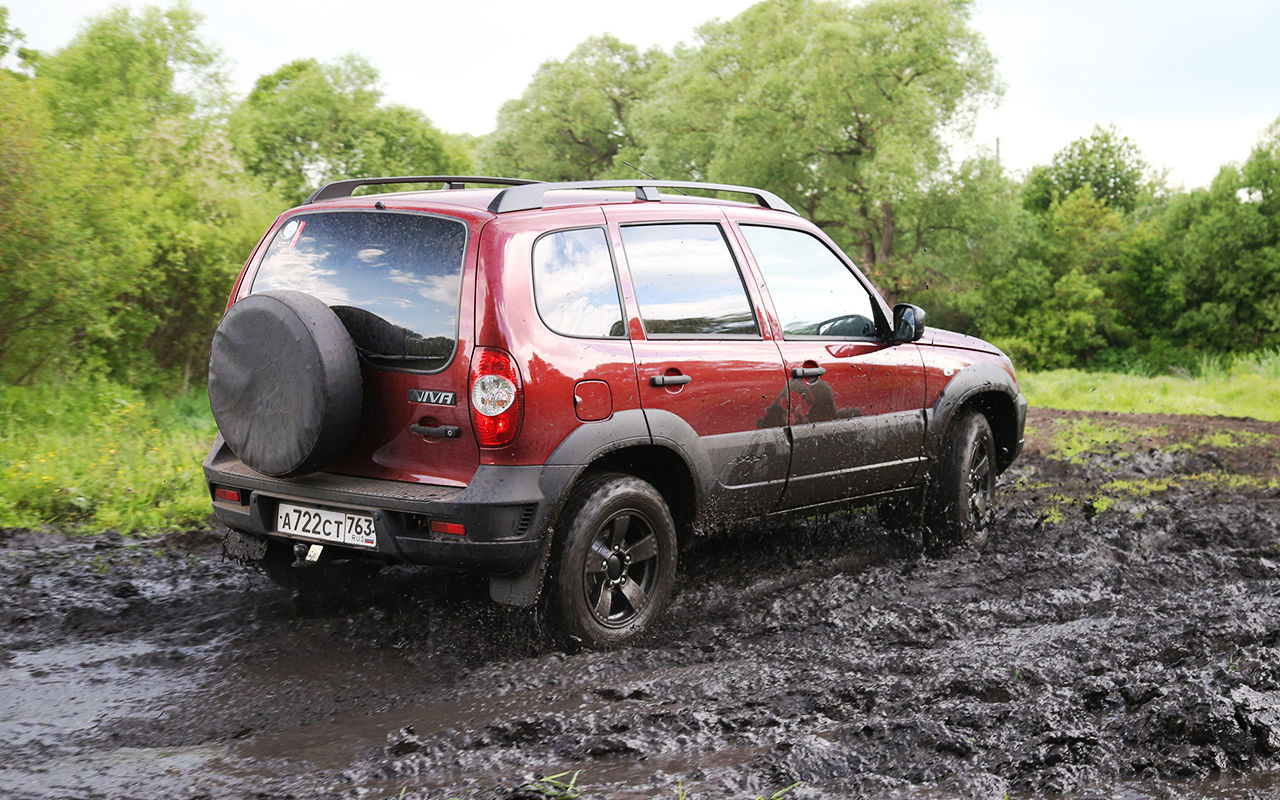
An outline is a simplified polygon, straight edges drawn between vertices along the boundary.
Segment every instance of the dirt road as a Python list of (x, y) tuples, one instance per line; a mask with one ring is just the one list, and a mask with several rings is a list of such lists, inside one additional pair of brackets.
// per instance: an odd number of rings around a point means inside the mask
[(1026, 456), (1002, 479), (1000, 520), (985, 547), (932, 554), (862, 514), (770, 526), (702, 540), (683, 554), (678, 599), (651, 640), (619, 652), (563, 654), (544, 645), (533, 614), (494, 608), (479, 581), (399, 568), (384, 571), (377, 592), (323, 603), (296, 599), (255, 571), (222, 560), (216, 531), (134, 540), (110, 534), (70, 538), (47, 532), (0, 531), (0, 796), (16, 798), (505, 798), (546, 796), (522, 787), (534, 777), (577, 770), (585, 798), (676, 798), (679, 783), (696, 798), (756, 798), (798, 782), (792, 798), (1020, 798), (1063, 792), (1067, 798), (1276, 798), (1280, 787), (1280, 425), (1238, 420), (1032, 412)]

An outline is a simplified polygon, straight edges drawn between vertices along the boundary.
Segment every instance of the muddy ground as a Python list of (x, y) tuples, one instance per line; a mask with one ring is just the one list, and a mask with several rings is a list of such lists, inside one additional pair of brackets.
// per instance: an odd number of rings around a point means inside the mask
[(522, 789), (537, 777), (575, 770), (585, 798), (705, 798), (764, 798), (797, 782), (791, 798), (1276, 798), (1280, 787), (1280, 425), (1242, 420), (1032, 412), (1026, 454), (1001, 481), (1001, 514), (987, 545), (927, 555), (909, 535), (888, 531), (866, 513), (773, 525), (699, 541), (682, 556), (678, 596), (659, 629), (648, 641), (618, 652), (563, 654), (544, 644), (532, 614), (492, 607), (480, 581), (399, 568), (384, 571), (377, 593), (317, 603), (276, 587), (256, 571), (223, 560), (216, 530), (138, 540), (107, 534), (69, 538), (50, 532), (0, 531), (0, 796), (16, 798), (511, 798), (551, 796), (552, 782)]

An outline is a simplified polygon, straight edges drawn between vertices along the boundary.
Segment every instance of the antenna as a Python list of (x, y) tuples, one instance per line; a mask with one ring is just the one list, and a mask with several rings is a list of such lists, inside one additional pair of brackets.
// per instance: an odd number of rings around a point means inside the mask
[[(659, 180), (656, 176), (648, 172), (625, 160), (621, 160), (623, 164), (633, 169), (643, 175), (654, 180)], [(677, 188), (676, 191), (683, 195), (688, 196), (688, 193)]]

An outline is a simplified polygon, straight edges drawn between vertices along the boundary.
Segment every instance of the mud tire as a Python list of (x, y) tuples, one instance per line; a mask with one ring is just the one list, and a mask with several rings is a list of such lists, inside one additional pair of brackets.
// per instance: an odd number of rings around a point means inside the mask
[(926, 546), (936, 548), (958, 545), (980, 546), (985, 543), (993, 516), (996, 470), (994, 438), (986, 418), (975, 410), (962, 413), (953, 423), (946, 435), (935, 472), (930, 482), (925, 512), (924, 541)]
[(645, 631), (669, 604), (675, 583), (677, 538), (673, 520), (663, 496), (647, 481), (620, 473), (603, 473), (587, 478), (574, 489), (567, 502), (555, 534), (544, 608), (552, 637), (567, 651), (582, 648), (605, 649), (626, 643)]
[(232, 306), (218, 325), (213, 338), (209, 366), (209, 397), (214, 418), (228, 446), (243, 462), (259, 472), (276, 477), (294, 477), (322, 469), (346, 452), (353, 440), (361, 418), (362, 384), (359, 362), (352, 339), (334, 312), (318, 298), (298, 292), (282, 291), (251, 295)]

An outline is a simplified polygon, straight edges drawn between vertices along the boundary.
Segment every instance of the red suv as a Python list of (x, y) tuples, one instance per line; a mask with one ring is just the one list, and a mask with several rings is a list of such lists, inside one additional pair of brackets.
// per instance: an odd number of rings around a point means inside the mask
[[(899, 522), (919, 520), (932, 543), (980, 540), (991, 517), (995, 478), (1020, 453), (1026, 406), (1009, 359), (983, 340), (924, 327), (924, 311), (906, 303), (891, 309), (857, 268), (822, 232), (767, 190), (660, 180), (550, 183), (488, 178), (436, 176), (347, 180), (330, 184), (276, 220), (247, 261), (213, 340), (209, 374), (210, 402), (221, 433), (204, 465), (216, 515), (231, 529), (227, 547), (284, 577), (342, 562), (432, 564), (487, 573), (495, 601), (532, 606), (541, 596), (554, 629), (567, 645), (608, 646), (645, 630), (672, 595), (680, 538), (728, 522), (876, 502)], [(441, 189), (351, 196), (360, 185), (442, 183)], [(715, 199), (727, 193), (747, 196), (749, 203)]]

